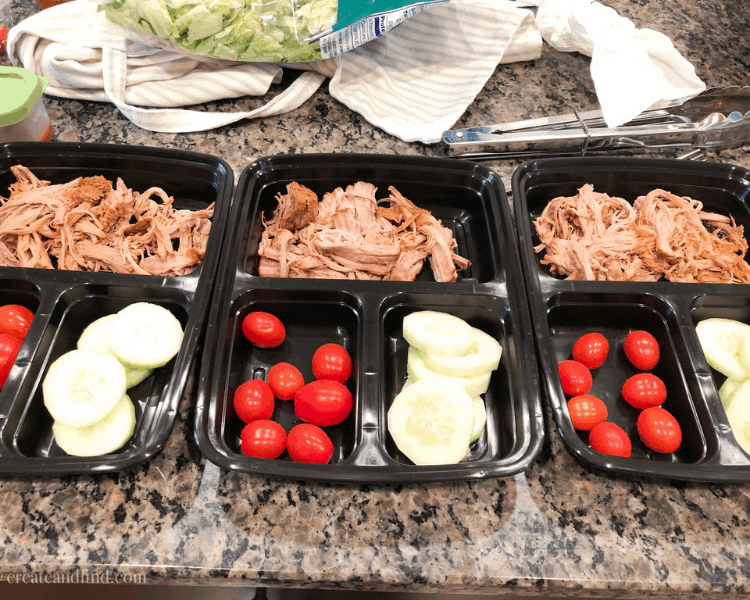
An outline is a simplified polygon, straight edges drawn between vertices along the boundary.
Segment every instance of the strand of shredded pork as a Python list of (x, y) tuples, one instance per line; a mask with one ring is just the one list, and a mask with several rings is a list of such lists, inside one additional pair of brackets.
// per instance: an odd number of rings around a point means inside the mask
[(573, 280), (616, 280), (724, 283), (750, 283), (750, 267), (745, 260), (748, 245), (743, 235), (743, 226), (737, 226), (733, 218), (703, 211), (702, 203), (687, 197), (681, 197), (659, 189), (637, 198), (632, 207), (626, 200), (595, 192), (592, 185), (587, 184), (573, 197), (559, 197), (552, 200), (534, 223), (541, 243), (534, 248), (536, 252), (547, 251), (540, 263), (550, 266), (551, 272)]
[(18, 181), (10, 186), (10, 195), (6, 200), (0, 196), (0, 265), (5, 266), (88, 271), (110, 271), (121, 273), (172, 276), (184, 275), (193, 270), (204, 258), (215, 204), (200, 211), (173, 210), (173, 198), (156, 186), (142, 193), (134, 192), (118, 179), (115, 186), (103, 176), (79, 178), (67, 183), (53, 185), (48, 181), (39, 180), (28, 168), (18, 165), (10, 168)]
[(294, 182), (287, 186), (287, 194), (277, 194), (278, 207), (272, 219), (265, 221), (259, 248), (259, 275), (266, 277), (365, 279), (400, 281), (413, 281), (421, 270), (425, 259), (429, 260), (436, 282), (452, 282), (457, 280), (457, 269), (467, 269), (471, 262), (455, 253), (457, 244), (450, 229), (446, 227), (427, 210), (419, 208), (403, 196), (393, 186), (389, 188), (390, 195), (380, 207), (375, 196), (377, 189), (373, 184), (361, 182), (326, 193), (320, 202), (312, 190)]

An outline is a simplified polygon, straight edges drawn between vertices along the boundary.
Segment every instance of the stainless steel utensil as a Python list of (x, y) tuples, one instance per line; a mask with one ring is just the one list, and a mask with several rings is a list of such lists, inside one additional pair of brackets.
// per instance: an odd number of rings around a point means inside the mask
[(670, 103), (662, 108), (645, 111), (624, 125), (613, 128), (606, 127), (601, 111), (591, 111), (478, 127), (445, 131), (442, 138), (446, 155), (477, 160), (501, 157), (584, 154), (620, 150), (644, 150), (660, 148), (691, 148), (714, 149), (737, 147), (750, 142), (750, 86), (711, 88), (696, 96)]

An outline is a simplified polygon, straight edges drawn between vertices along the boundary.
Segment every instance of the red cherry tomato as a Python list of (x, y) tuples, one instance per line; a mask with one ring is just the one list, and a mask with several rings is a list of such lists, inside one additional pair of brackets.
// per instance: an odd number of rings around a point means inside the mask
[(20, 338), (3, 333), (0, 333), (0, 389), (4, 386), (10, 371), (14, 363), (19, 350), (23, 342)]
[(33, 319), (34, 315), (28, 308), (20, 305), (5, 305), (0, 307), (0, 332), (23, 339), (29, 328)]
[(606, 406), (603, 401), (595, 396), (586, 394), (573, 397), (568, 402), (568, 408), (571, 420), (575, 429), (585, 431), (590, 431), (596, 424), (606, 420), (608, 413)]
[(588, 368), (581, 363), (570, 360), (559, 362), (558, 369), (562, 384), (563, 389), (565, 393), (574, 396), (586, 394), (589, 392), (592, 386), (592, 377)]
[(631, 442), (627, 434), (622, 428), (615, 424), (610, 422), (604, 421), (594, 426), (589, 433), (589, 442), (593, 450), (600, 453), (612, 456), (625, 457), (630, 457), (632, 450)]
[(241, 434), (241, 450), (244, 455), (256, 457), (273, 459), (282, 454), (286, 447), (287, 441), (287, 436), (285, 431), (281, 425), (273, 421), (267, 420), (255, 420), (245, 426)]
[(243, 383), (236, 389), (233, 400), (234, 407), (237, 415), (243, 422), (248, 423), (260, 419), (269, 419), (273, 413), (274, 407), (274, 394), (270, 387), (265, 381), (258, 379), (254, 379)]
[(573, 347), (572, 352), (573, 359), (583, 364), (589, 369), (593, 369), (597, 368), (603, 364), (607, 356), (609, 348), (608, 340), (600, 333), (596, 332), (583, 335), (576, 341)]
[(318, 380), (301, 387), (296, 393), (294, 399), (295, 414), (303, 421), (319, 426), (332, 426), (340, 423), (348, 417), (352, 409), (353, 403), (352, 395), (346, 386), (334, 380)]
[(271, 367), (268, 372), (267, 379), (273, 393), (277, 397), (282, 400), (290, 400), (294, 398), (296, 393), (304, 384), (304, 380), (300, 370), (290, 364), (285, 362), (281, 362)]
[(652, 407), (659, 406), (666, 400), (667, 392), (666, 386), (661, 379), (650, 373), (638, 373), (627, 380), (623, 386), (622, 391), (622, 396), (629, 404), (638, 409), (646, 409)]
[(312, 363), (312, 368), (314, 376), (320, 380), (327, 379), (336, 381), (343, 384), (348, 380), (351, 374), (352, 366), (352, 361), (347, 351), (341, 345), (333, 343), (327, 343), (318, 348), (313, 356)]
[(320, 464), (327, 464), (332, 456), (334, 448), (329, 436), (319, 427), (311, 424), (303, 423), (293, 427), (289, 434), (287, 444), (289, 455), (295, 461), (300, 462)]
[(654, 407), (643, 410), (637, 421), (637, 429), (640, 437), (644, 444), (652, 450), (661, 453), (671, 453), (678, 449), (682, 440), (682, 434), (679, 424), (672, 414), (660, 407)]
[(624, 342), (624, 351), (629, 361), (638, 369), (646, 371), (654, 368), (658, 363), (660, 356), (660, 351), (658, 343), (654, 336), (647, 332), (642, 330), (637, 330), (628, 334)]
[(285, 340), (285, 328), (279, 319), (270, 313), (260, 311), (256, 311), (249, 314), (243, 319), (242, 326), (243, 333), (251, 343), (261, 348), (271, 348), (279, 346)]

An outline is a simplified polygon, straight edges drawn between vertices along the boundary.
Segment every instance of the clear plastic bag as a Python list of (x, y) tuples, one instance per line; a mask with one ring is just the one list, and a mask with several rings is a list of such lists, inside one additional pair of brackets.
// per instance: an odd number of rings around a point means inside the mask
[(158, 47), (222, 59), (250, 62), (308, 62), (341, 54), (387, 32), (405, 19), (432, 5), (450, 0), (100, 0), (99, 8), (109, 21), (143, 35), (142, 41)]

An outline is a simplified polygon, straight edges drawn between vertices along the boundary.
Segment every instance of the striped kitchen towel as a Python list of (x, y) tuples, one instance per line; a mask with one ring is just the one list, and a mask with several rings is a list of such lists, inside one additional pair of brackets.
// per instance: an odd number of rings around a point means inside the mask
[[(516, 6), (511, 0), (452, 0), (410, 18), (386, 35), (332, 60), (301, 64), (232, 62), (174, 52), (145, 45), (138, 36), (107, 21), (96, 9), (96, 0), (76, 0), (37, 13), (10, 30), (8, 51), (11, 62), (51, 79), (45, 93), (62, 97), (111, 102), (133, 123), (147, 130), (172, 133), (208, 130), (249, 118), (260, 118), (292, 111), (308, 100), (329, 76), (331, 95), (375, 125), (406, 141), (438, 142), (443, 131), (450, 128), (482, 89), (499, 63), (539, 58), (542, 41), (531, 12)], [(288, 88), (257, 110), (234, 112), (210, 112), (177, 108), (225, 98), (267, 94), (271, 84), (280, 80), (283, 67), (305, 70)]]

